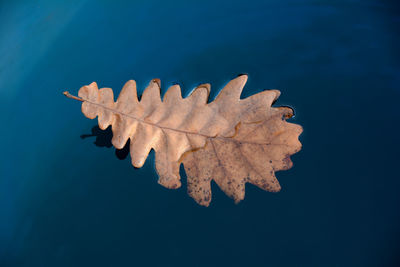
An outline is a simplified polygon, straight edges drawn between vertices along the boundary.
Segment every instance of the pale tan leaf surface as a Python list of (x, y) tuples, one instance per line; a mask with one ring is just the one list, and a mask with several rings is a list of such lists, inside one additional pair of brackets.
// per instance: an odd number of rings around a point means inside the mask
[(221, 91), (214, 102), (207, 103), (210, 90), (209, 84), (199, 85), (187, 98), (182, 98), (180, 87), (176, 85), (170, 87), (161, 101), (160, 92), (160, 81), (156, 79), (152, 80), (138, 101), (135, 81), (128, 81), (124, 86), (116, 102), (111, 88), (98, 88), (96, 82), (81, 88), (77, 97), (64, 93), (67, 97), (82, 101), (82, 112), (90, 119), (98, 118), (99, 128), (104, 129), (111, 125), (113, 133), (112, 144), (120, 150), (130, 138), (131, 163), (136, 167), (142, 167), (151, 149), (156, 151), (156, 169), (159, 176), (159, 183), (168, 188), (177, 188), (181, 185), (178, 166), (183, 162), (188, 178), (188, 193), (201, 205), (208, 206), (211, 200), (211, 192), (210, 183), (212, 179), (220, 186), (223, 191), (237, 202), (244, 198), (245, 183), (250, 182), (268, 191), (279, 191), (280, 187), (274, 175), (274, 171), (291, 168), (290, 155), (300, 150), (301, 145), (298, 138), (302, 130), (300, 126), (289, 123), (284, 120), (292, 115), (292, 110), (288, 108), (271, 108), (272, 103), (279, 97), (279, 90), (268, 90), (241, 100), (240, 96), (248, 76), (242, 75), (229, 82)]
[(187, 176), (188, 190), (188, 194), (194, 198), (201, 205), (208, 206), (211, 200), (211, 187), (210, 183), (213, 179), (224, 192), (224, 193), (231, 197), (237, 202), (244, 199), (245, 191), (245, 183), (249, 182), (265, 190), (272, 192), (276, 192), (280, 191), (280, 186), (275, 176), (276, 171), (288, 169), (293, 165), (289, 156), (297, 152), (301, 149), (301, 144), (298, 140), (298, 136), (301, 134), (302, 130), (301, 126), (289, 123), (280, 118), (287, 112), (281, 108), (276, 114), (271, 114), (271, 117), (260, 122), (251, 124), (240, 124), (236, 135), (231, 138), (220, 137), (212, 138), (208, 138), (204, 148), (185, 154), (182, 159)]
[(217, 136), (231, 127), (224, 118), (219, 115), (217, 109), (211, 107), (207, 104), (209, 93), (209, 85), (202, 85), (196, 88), (191, 95), (183, 99), (179, 85), (171, 86), (165, 94), (162, 102), (160, 95), (160, 83), (159, 79), (153, 79), (143, 93), (140, 101), (138, 100), (135, 80), (128, 81), (123, 88), (116, 102), (114, 102), (113, 91), (109, 88), (98, 89), (97, 84), (93, 83), (80, 89), (78, 95), (82, 102), (82, 111), (86, 117), (93, 119), (98, 116), (99, 127), (104, 130), (111, 125), (113, 133), (112, 144), (119, 149), (123, 148), (129, 138), (131, 140), (130, 149), (132, 164), (136, 167), (142, 167), (151, 149), (156, 151), (156, 169), (159, 176), (159, 183), (168, 188), (178, 188), (181, 184), (179, 174), (179, 160), (184, 152), (204, 146), (207, 137)]
[(289, 156), (301, 150), (301, 144), (298, 139), (303, 127), (284, 121), (294, 115), (292, 109), (284, 107), (275, 108), (270, 106), (281, 94), (276, 90), (268, 90), (242, 100), (238, 100), (246, 79), (237, 79), (228, 84), (214, 102), (220, 107), (220, 112), (230, 125), (237, 125), (235, 135), (230, 138), (221, 135), (214, 138), (207, 138), (207, 142), (204, 148), (186, 154), (181, 158), (187, 175), (188, 193), (201, 205), (208, 206), (211, 200), (211, 180), (215, 181), (220, 188), (237, 202), (245, 198), (245, 183), (249, 182), (267, 191), (277, 192), (281, 189), (274, 172), (287, 169), (293, 166)]

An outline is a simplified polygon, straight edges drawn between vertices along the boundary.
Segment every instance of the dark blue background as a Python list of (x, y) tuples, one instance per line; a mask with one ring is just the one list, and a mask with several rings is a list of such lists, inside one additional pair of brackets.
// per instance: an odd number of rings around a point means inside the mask
[[(277, 0), (261, 1), (86, 1), (57, 1), (0, 1), (0, 111), (1, 121), (0, 196), (0, 266), (345, 266), (394, 266), (399, 264), (400, 222), (399, 127), (400, 65), (400, 10), (395, 1), (362, 0), (358, 1)], [(185, 185), (176, 191), (158, 186), (153, 153), (142, 169), (133, 169), (128, 158), (120, 160), (112, 147), (94, 145), (96, 137), (80, 138), (81, 134), (89, 134), (97, 122), (84, 118), (78, 102), (66, 98), (60, 93), (67, 89), (75, 95), (80, 87), (95, 81), (102, 87), (112, 87), (117, 94), (128, 79), (135, 79), (141, 91), (152, 78), (161, 78), (164, 93), (169, 85), (179, 81), (186, 96), (198, 83), (210, 82), (212, 86), (212, 98), (231, 79), (241, 72), (250, 76), (242, 97), (270, 88), (280, 89), (282, 94), (276, 105), (289, 105), (295, 108), (296, 116), (292, 121), (304, 127), (302, 151), (293, 156), (294, 168), (276, 174), (283, 188), (278, 194), (268, 193), (248, 184), (245, 201), (236, 205), (213, 183), (213, 200), (209, 208), (200, 207), (186, 193)]]

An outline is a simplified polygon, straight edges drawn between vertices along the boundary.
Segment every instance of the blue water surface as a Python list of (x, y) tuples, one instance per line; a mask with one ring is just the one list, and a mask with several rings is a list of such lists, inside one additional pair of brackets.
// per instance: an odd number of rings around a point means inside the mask
[[(2, 152), (0, 157), (0, 266), (400, 266), (400, 202), (399, 147), (400, 114), (398, 110), (400, 97), (400, 8), (396, 1), (348, 0), (184, 1), (95, 1), (9, 1), (0, 2), (0, 107)], [(212, 83), (211, 100), (225, 84), (240, 73), (249, 73), (249, 80), (241, 97), (245, 97), (266, 89), (278, 89), (283, 93), (275, 105), (290, 105), (297, 113), (291, 121), (303, 125), (302, 151), (292, 157), (294, 168), (276, 173), (283, 190), (279, 193), (269, 193), (249, 184), (246, 188), (246, 199), (237, 205), (213, 183), (213, 201), (208, 209), (198, 205), (186, 194), (186, 181), (178, 190), (168, 190), (157, 184), (153, 152), (142, 169), (132, 168), (129, 156), (109, 146), (109, 136), (98, 133), (95, 120), (84, 118), (78, 102), (65, 98), (61, 93), (66, 89), (75, 95), (80, 87), (95, 81), (102, 87), (112, 87), (117, 94), (128, 79), (135, 79), (141, 92), (152, 78), (161, 78), (163, 94), (174, 82), (179, 82), (185, 96), (199, 83)]]

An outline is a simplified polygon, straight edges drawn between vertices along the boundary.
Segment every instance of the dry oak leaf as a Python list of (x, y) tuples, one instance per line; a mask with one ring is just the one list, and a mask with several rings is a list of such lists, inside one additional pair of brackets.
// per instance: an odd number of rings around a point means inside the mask
[(267, 90), (241, 100), (240, 95), (247, 80), (247, 75), (241, 75), (227, 84), (213, 102), (207, 103), (210, 90), (210, 84), (199, 85), (187, 98), (182, 99), (179, 85), (170, 86), (161, 101), (160, 92), (160, 81), (156, 79), (152, 80), (139, 101), (137, 97), (136, 84), (132, 79), (125, 84), (116, 102), (110, 87), (98, 90), (96, 82), (81, 88), (77, 98), (64, 91), (65, 96), (82, 101), (82, 111), (86, 117), (93, 119), (98, 116), (100, 129), (105, 129), (112, 124), (113, 136), (112, 143), (117, 148), (122, 148), (130, 137), (130, 153), (134, 167), (141, 167), (152, 147), (156, 153), (156, 169), (159, 176), (159, 183), (168, 188), (176, 188), (180, 187), (179, 166), (183, 162), (188, 179), (188, 193), (201, 205), (208, 206), (211, 200), (211, 192), (210, 183), (212, 179), (218, 184), (225, 193), (237, 202), (244, 198), (244, 186), (247, 181), (265, 190), (276, 192), (281, 189), (274, 175), (274, 171), (291, 168), (290, 155), (300, 150), (301, 146), (298, 137), (302, 131), (301, 126), (286, 122), (285, 119), (293, 115), (292, 109), (284, 107), (270, 107), (280, 94), (278, 90)]

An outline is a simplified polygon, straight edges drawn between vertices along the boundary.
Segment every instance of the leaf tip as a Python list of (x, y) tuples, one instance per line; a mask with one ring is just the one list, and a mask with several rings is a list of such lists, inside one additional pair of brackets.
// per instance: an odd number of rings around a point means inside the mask
[(205, 88), (207, 91), (207, 97), (210, 93), (211, 89), (211, 85), (208, 83), (203, 83), (205, 84), (201, 84), (196, 87), (199, 88)]
[(243, 85), (247, 82), (248, 78), (248, 74), (242, 73), (244, 74), (241, 74), (237, 75), (237, 77), (233, 80), (238, 80), (242, 81)]
[(177, 189), (181, 187), (181, 183), (179, 179), (176, 177), (160, 176), (158, 180), (158, 184), (159, 184), (169, 189)]
[(279, 193), (281, 190), (282, 189), (278, 181), (275, 185), (275, 187), (274, 187), (270, 190), (269, 191), (273, 193)]
[(160, 79), (156, 78), (152, 80), (152, 82), (157, 84), (160, 89), (161, 87), (161, 83)]
[(280, 97), (281, 93), (280, 91), (276, 89), (271, 89), (273, 90), (269, 90), (274, 93), (275, 93), (275, 96), (272, 102), (272, 105), (276, 102), (279, 97)]
[(98, 86), (96, 82), (93, 82), (88, 86), (92, 87), (93, 85), (93, 87), (98, 88)]
[(136, 81), (131, 79), (132, 80), (128, 80), (124, 85), (123, 88), (126, 87), (132, 86), (132, 87), (136, 88)]
[(237, 198), (235, 198), (234, 201), (234, 202), (237, 206), (243, 199)]
[(135, 156), (131, 156), (131, 164), (136, 168), (140, 168), (144, 165), (145, 161), (143, 158), (138, 158)]
[(199, 202), (201, 203), (197, 202), (197, 203), (202, 206), (205, 207), (209, 207), (210, 203), (210, 201), (206, 202)]

